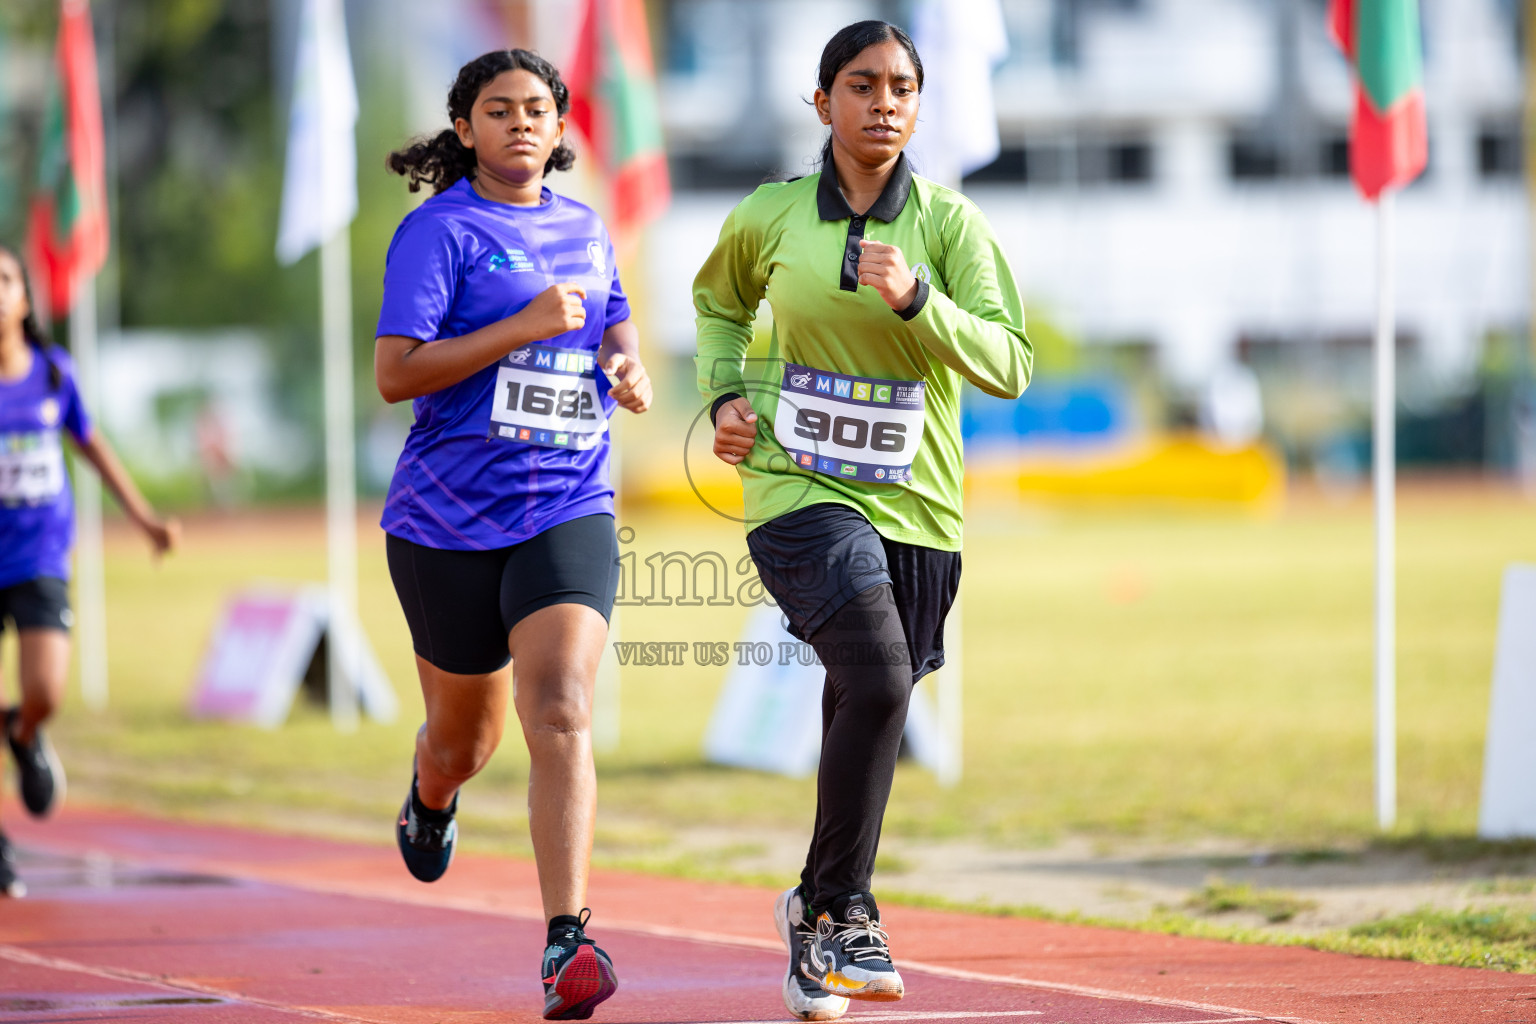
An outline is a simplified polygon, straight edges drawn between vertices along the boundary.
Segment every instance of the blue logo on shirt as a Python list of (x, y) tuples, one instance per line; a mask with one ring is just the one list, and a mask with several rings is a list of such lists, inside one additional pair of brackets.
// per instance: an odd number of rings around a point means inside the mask
[(489, 261), (489, 271), (494, 272), (498, 269), (504, 267), (510, 272), (519, 272), (532, 271), (536, 269), (533, 263), (524, 250), (518, 249), (507, 249), (504, 253), (492, 255)]
[(552, 363), (551, 353), (543, 350), (535, 352), (535, 365), (538, 367), (551, 367)]
[(831, 378), (818, 375), (816, 379), (816, 383), (815, 387), (818, 392), (825, 392), (830, 393), (831, 389)]
[(850, 397), (851, 393), (851, 381), (843, 379), (837, 379), (834, 383), (834, 394), (838, 397)]

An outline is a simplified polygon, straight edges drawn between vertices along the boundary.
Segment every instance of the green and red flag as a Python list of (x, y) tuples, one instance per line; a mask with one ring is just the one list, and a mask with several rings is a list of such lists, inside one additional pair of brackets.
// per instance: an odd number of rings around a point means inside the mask
[(1351, 132), (1350, 159), (1352, 177), (1367, 199), (1376, 200), (1384, 189), (1406, 185), (1422, 172), (1427, 163), (1427, 130), (1422, 83), (1422, 48), (1418, 0), (1330, 0), (1329, 25), (1332, 35), (1356, 71), (1356, 103)]
[(49, 88), (40, 147), (39, 175), (29, 214), (28, 259), (47, 291), (51, 310), (56, 318), (68, 314), (80, 282), (99, 271), (106, 259), (109, 242), (102, 115), (95, 49), (87, 0), (61, 0), (56, 66)]
[(566, 65), (566, 79), (571, 92), (571, 121), (584, 137), (610, 191), (609, 224), (622, 247), (632, 241), (638, 229), (661, 213), (670, 200), (670, 189), (648, 31), (643, 0), (585, 0), (574, 56)]

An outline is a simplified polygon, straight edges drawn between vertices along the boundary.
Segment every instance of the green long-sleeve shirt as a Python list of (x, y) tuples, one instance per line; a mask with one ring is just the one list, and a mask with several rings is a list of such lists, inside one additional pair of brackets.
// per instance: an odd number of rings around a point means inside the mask
[[(964, 196), (912, 174), (902, 156), (880, 198), (863, 217), (852, 214), (830, 170), (793, 181), (763, 185), (733, 209), (695, 283), (698, 385), (707, 404), (730, 392), (747, 395), (759, 417), (756, 444), (738, 468), (743, 484), (748, 528), (807, 505), (834, 502), (854, 507), (887, 539), (950, 551), (961, 549), (963, 454), (960, 426), (961, 377), (990, 394), (1014, 399), (1030, 379), (1033, 351), (1025, 332), (1022, 299), (999, 243), (979, 210)], [(898, 314), (870, 287), (855, 284), (860, 237), (899, 247), (920, 283), (912, 306)], [(768, 359), (744, 364), (757, 308), (765, 296), (773, 313), (773, 331)], [(922, 382), (920, 427), (913, 418), (914, 382)]]

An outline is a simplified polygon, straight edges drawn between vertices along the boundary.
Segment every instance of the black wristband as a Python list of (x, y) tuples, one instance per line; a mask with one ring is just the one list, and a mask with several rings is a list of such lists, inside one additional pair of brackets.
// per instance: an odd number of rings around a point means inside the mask
[(712, 404), (710, 410), (711, 423), (715, 426), (719, 409), (725, 404), (735, 399), (743, 397), (741, 394), (734, 392), (727, 392), (716, 398)]
[(919, 279), (917, 283), (917, 289), (911, 302), (905, 309), (894, 312), (904, 321), (909, 321), (915, 318), (922, 310), (929, 296), (929, 285), (927, 281)]

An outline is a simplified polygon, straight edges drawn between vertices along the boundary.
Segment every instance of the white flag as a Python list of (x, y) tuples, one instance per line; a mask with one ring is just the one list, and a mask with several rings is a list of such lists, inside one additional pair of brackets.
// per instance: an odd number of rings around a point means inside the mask
[(303, 0), (296, 54), (280, 224), (276, 252), (280, 263), (291, 264), (349, 224), (357, 212), (355, 126), (358, 114), (358, 101), (348, 45), (343, 0)]
[(920, 0), (915, 13), (913, 39), (924, 64), (925, 80), (917, 129), (907, 147), (917, 173), (948, 187), (958, 189), (962, 176), (989, 164), (1001, 153), (992, 85), (992, 71), (1009, 55), (1006, 28), (999, 0)]

